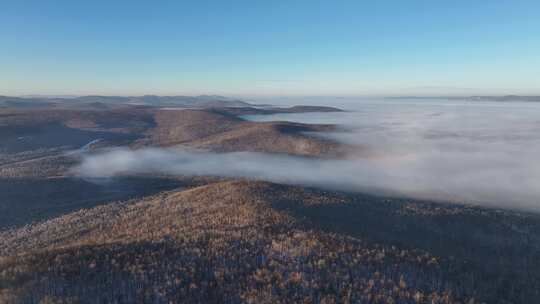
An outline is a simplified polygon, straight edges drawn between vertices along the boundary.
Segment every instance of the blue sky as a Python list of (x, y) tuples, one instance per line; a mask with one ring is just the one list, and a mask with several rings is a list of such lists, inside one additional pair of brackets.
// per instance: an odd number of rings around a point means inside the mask
[(0, 94), (9, 95), (32, 94), (107, 94), (130, 95), (153, 94), (297, 95), (419, 95), (527, 94), (540, 94), (540, 1), (501, 0), (453, 1), (313, 1), (296, 0), (280, 1), (51, 1), (0, 0)]

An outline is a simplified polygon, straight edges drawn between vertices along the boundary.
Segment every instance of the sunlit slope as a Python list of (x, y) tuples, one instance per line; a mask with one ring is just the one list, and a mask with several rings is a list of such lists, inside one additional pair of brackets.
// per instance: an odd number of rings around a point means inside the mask
[[(144, 301), (164, 302), (225, 302), (356, 301), (383, 303), (394, 301), (402, 303), (452, 303), (458, 299), (509, 299), (516, 296), (526, 299), (534, 296), (538, 286), (537, 273), (526, 274), (521, 267), (537, 267), (538, 248), (529, 246), (524, 238), (535, 239), (540, 228), (538, 219), (458, 206), (445, 206), (395, 201), (260, 182), (222, 182), (183, 191), (164, 192), (138, 201), (112, 204), (74, 213), (39, 224), (1, 234), (1, 284), (4, 297), (29, 302), (46, 296), (77, 299), (85, 303), (101, 299), (123, 302)], [(481, 233), (487, 229), (500, 230), (497, 241)], [(507, 256), (503, 262), (492, 252), (495, 245)], [(508, 241), (508, 246), (498, 244), (502, 240)], [(509, 254), (512, 250), (523, 255)]]

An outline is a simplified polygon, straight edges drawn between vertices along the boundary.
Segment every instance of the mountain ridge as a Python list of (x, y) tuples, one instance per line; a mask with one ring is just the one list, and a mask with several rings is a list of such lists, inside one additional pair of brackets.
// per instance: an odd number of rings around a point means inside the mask
[(22, 97), (0, 96), (0, 107), (55, 107), (59, 108), (73, 106), (89, 106), (93, 104), (99, 104), (111, 106), (119, 106), (140, 105), (156, 107), (219, 107), (228, 106), (232, 107), (241, 106), (251, 106), (250, 103), (237, 99), (216, 95), (184, 96), (160, 96), (154, 95), (132, 96), (118, 96), (86, 95), (88, 96), (64, 97), (38, 97), (34, 96), (26, 97)]

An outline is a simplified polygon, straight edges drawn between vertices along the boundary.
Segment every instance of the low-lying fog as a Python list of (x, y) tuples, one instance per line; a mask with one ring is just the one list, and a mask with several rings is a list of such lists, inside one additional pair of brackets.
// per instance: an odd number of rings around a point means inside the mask
[[(122, 149), (85, 157), (82, 164), (74, 170), (84, 176), (111, 176), (120, 172), (138, 173), (152, 171), (168, 173), (249, 177), (278, 182), (313, 185), (345, 190), (408, 196), (417, 198), (443, 200), (540, 211), (540, 103), (502, 102), (478, 102), (447, 100), (404, 99), (394, 100), (335, 100), (318, 100), (317, 103), (344, 108), (351, 112), (333, 113), (285, 114), (245, 117), (252, 120), (283, 120), (313, 123), (333, 123), (345, 126), (350, 132), (323, 134), (344, 143), (364, 145), (375, 152), (373, 157), (352, 156), (345, 160), (322, 160), (256, 153), (236, 153), (220, 154), (171, 149), (149, 149), (134, 151)], [(309, 104), (306, 100), (294, 103)]]

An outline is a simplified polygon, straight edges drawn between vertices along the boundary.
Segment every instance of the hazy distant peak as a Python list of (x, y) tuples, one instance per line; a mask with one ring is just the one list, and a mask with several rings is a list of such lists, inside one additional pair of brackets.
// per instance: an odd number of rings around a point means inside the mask
[(540, 102), (540, 96), (524, 95), (500, 95), (502, 96), (495, 95), (489, 96), (491, 95), (477, 95), (473, 96), (405, 96), (387, 97), (390, 99), (435, 99), (458, 100), (486, 101), (515, 101)]
[(35, 95), (31, 97), (20, 97), (0, 96), (0, 107), (26, 107), (42, 107), (47, 106), (61, 108), (66, 106), (71, 107), (83, 104), (98, 104), (110, 106), (134, 105), (141, 105), (157, 107), (205, 108), (210, 107), (241, 107), (250, 106), (252, 105), (242, 100), (216, 95), (184, 96), (162, 96), (154, 95), (132, 96), (114, 96), (92, 95), (74, 97), (58, 96), (41, 96)]

